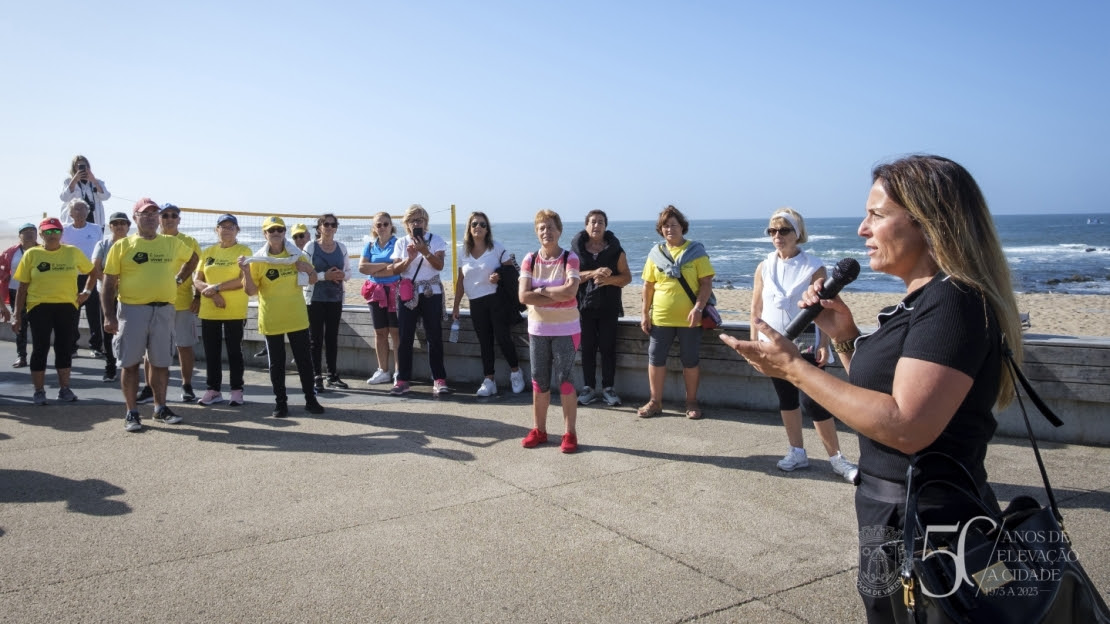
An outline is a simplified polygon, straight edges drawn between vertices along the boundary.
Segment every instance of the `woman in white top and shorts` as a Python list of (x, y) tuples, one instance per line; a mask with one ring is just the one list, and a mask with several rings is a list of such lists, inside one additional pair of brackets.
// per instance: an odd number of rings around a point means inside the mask
[[(791, 208), (781, 208), (771, 216), (766, 233), (770, 236), (775, 248), (755, 270), (751, 313), (752, 341), (767, 339), (755, 329), (757, 319), (761, 318), (778, 332), (783, 333), (789, 324), (800, 312), (799, 302), (811, 284), (824, 282), (827, 272), (820, 259), (808, 254), (799, 246), (808, 240), (803, 217)], [(809, 467), (802, 434), (802, 412), (810, 417), (827, 452), (832, 469), (847, 481), (854, 482), (858, 474), (857, 468), (840, 453), (835, 424), (830, 413), (784, 379), (772, 378), (789, 444), (788, 454), (776, 464), (783, 472)], [(814, 334), (804, 334), (795, 340), (804, 358), (815, 365), (823, 368), (829, 361), (828, 337), (818, 331)]]

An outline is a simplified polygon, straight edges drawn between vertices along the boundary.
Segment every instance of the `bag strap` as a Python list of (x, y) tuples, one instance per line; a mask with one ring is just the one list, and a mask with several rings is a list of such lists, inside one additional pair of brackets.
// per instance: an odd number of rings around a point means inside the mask
[(1058, 508), (1057, 502), (1051, 487), (1045, 466), (1018, 386), (1019, 383), (1036, 407), (1047, 420), (1056, 427), (1062, 426), (1063, 422), (1052, 411), (1037, 394), (1014, 360), (1012, 353), (1007, 347), (1005, 352), (1009, 365), (1009, 371), (1014, 382), (1015, 396), (1021, 409), (1028, 436), (1035, 455), (1050, 505), (1058, 522), (1063, 523), (1062, 516)]

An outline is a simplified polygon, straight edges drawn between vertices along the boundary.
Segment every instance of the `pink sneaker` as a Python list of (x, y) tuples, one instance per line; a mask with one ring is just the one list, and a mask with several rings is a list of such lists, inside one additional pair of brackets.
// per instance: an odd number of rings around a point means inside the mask
[(522, 441), (522, 446), (525, 448), (533, 448), (547, 442), (547, 436), (546, 432), (542, 432), (535, 428), (533, 428)]
[(576, 435), (572, 433), (567, 433), (563, 435), (561, 445), (561, 452), (566, 454), (575, 453), (578, 449)]
[(232, 390), (230, 395), (229, 406), (240, 406), (244, 404), (243, 390)]
[(211, 405), (217, 403), (222, 403), (224, 399), (219, 391), (208, 389), (198, 402), (202, 405)]

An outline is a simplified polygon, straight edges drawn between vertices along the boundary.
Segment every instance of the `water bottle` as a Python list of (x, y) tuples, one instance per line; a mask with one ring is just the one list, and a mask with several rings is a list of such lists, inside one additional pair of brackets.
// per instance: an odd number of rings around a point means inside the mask
[(452, 343), (457, 343), (459, 339), (459, 334), (460, 326), (458, 320), (454, 320), (451, 325), (450, 329), (449, 340)]

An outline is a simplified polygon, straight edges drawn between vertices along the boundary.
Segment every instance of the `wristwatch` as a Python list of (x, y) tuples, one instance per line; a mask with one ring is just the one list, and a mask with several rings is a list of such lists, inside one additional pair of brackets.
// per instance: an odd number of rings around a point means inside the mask
[(184, 278), (179, 276), (175, 278), (176, 283), (179, 287), (184, 281)]

